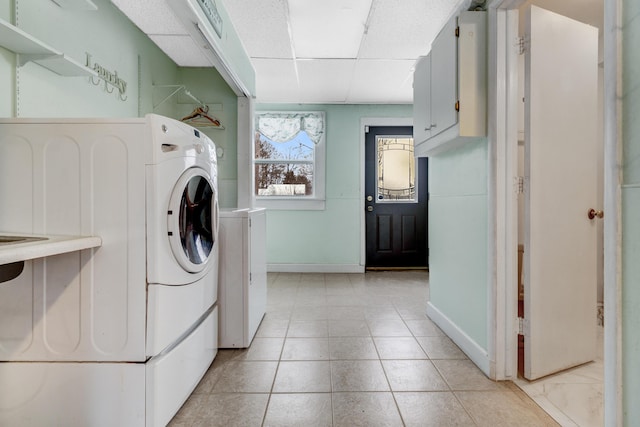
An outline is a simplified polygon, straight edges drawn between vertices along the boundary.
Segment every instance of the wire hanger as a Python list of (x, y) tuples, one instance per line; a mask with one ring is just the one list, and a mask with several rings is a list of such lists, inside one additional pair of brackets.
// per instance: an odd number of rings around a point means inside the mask
[(221, 124), (220, 120), (215, 117), (208, 115), (209, 107), (205, 105), (203, 106), (198, 106), (188, 115), (182, 118), (181, 121), (191, 124), (197, 127), (214, 127), (220, 129), (225, 129)]
[(154, 85), (154, 88), (170, 88), (174, 89), (171, 93), (162, 100), (158, 104), (154, 105), (154, 110), (164, 103), (179, 92), (183, 91), (185, 95), (194, 100), (197, 105), (195, 109), (188, 115), (182, 118), (181, 121), (185, 122), (197, 127), (209, 127), (217, 129), (225, 129), (218, 118), (208, 115), (209, 107), (192, 94), (184, 85)]

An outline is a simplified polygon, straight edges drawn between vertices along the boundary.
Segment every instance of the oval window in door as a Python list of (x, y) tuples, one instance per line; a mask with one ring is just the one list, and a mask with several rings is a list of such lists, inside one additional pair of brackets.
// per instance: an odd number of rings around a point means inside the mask
[(169, 222), (170, 239), (173, 252), (181, 265), (189, 272), (199, 272), (205, 267), (215, 242), (216, 236), (213, 222), (215, 205), (215, 191), (208, 175), (203, 169), (191, 168), (182, 175), (175, 188), (171, 200)]

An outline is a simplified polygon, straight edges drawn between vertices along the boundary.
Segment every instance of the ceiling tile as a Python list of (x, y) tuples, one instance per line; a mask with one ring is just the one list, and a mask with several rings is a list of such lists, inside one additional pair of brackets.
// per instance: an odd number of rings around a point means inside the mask
[(252, 63), (256, 72), (256, 97), (257, 101), (262, 103), (277, 102), (296, 102), (299, 100), (298, 85), (295, 69), (295, 62), (290, 59), (253, 59)]
[(288, 0), (295, 57), (300, 58), (356, 58), (362, 39), (372, 0), (326, 0), (318, 1), (296, 0)]
[(297, 60), (297, 64), (299, 76), (300, 96), (301, 102), (310, 103), (344, 103), (347, 97), (352, 74), (356, 60), (336, 59), (319, 59), (317, 60)]
[(414, 60), (357, 60), (347, 99), (347, 103), (381, 103), (383, 99), (385, 103), (405, 103), (409, 104), (413, 102), (413, 78)]
[(186, 35), (187, 33), (166, 2), (166, 0), (138, 0), (134, 1), (128, 0), (111, 0), (112, 3), (119, 9), (137, 26), (146, 34), (175, 34)]
[(385, 0), (374, 2), (374, 10), (370, 19), (370, 24), (360, 52), (360, 58), (379, 59), (387, 58), (396, 59), (414, 59), (429, 52), (431, 43), (442, 27), (445, 21), (458, 7), (461, 1), (441, 0)]
[(149, 35), (150, 39), (179, 66), (190, 67), (211, 67), (212, 65), (199, 47), (195, 43), (191, 37), (178, 35)]
[(229, 14), (233, 24), (249, 56), (256, 58), (293, 58), (291, 43), (287, 18), (285, 0), (261, 0), (257, 2), (253, 0), (228, 0), (223, 3)]

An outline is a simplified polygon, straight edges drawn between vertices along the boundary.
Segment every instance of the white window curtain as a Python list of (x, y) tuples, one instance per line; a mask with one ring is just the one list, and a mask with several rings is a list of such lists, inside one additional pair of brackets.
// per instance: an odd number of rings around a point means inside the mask
[(314, 113), (284, 113), (280, 114), (274, 113), (267, 113), (265, 114), (258, 114), (257, 121), (257, 130), (263, 135), (275, 142), (284, 142), (289, 141), (296, 137), (301, 131), (305, 131), (309, 137), (316, 145), (321, 142), (324, 131), (324, 119), (323, 115)]

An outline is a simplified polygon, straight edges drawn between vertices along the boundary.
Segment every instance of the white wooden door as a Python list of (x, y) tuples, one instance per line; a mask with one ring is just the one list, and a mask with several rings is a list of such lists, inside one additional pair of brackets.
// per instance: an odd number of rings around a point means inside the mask
[(598, 29), (534, 6), (526, 10), (525, 105), (525, 234), (524, 275), (525, 297), (525, 378), (534, 379), (593, 360), (596, 355), (596, 220), (587, 218), (589, 209), (596, 208), (596, 185), (597, 91)]

